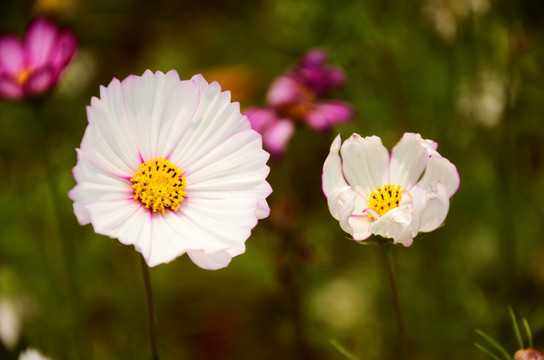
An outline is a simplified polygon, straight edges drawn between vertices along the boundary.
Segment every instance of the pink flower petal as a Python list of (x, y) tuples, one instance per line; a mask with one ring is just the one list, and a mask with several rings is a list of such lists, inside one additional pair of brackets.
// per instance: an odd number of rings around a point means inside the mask
[(39, 94), (47, 90), (53, 86), (56, 82), (56, 78), (52, 67), (46, 66), (35, 72), (33, 72), (23, 86), (26, 94)]
[(45, 19), (36, 19), (29, 27), (24, 40), (24, 49), (27, 65), (34, 69), (39, 68), (49, 63), (51, 53), (54, 46), (57, 34), (57, 31), (54, 25)]
[(21, 86), (17, 83), (10, 78), (12, 77), (4, 76), (0, 75), (0, 97), (11, 99), (20, 99), (23, 95), (23, 90)]
[(353, 109), (349, 104), (339, 101), (326, 101), (318, 104), (312, 112), (308, 114), (306, 121), (313, 128), (320, 131), (328, 130), (329, 129), (336, 124), (350, 121), (353, 116)]
[(251, 124), (251, 128), (258, 132), (262, 134), (267, 128), (269, 126), (277, 120), (276, 112), (272, 109), (266, 108), (248, 108), (244, 113), (248, 118)]
[(17, 37), (13, 35), (6, 35), (0, 38), (0, 74), (8, 73), (13, 77), (17, 76), (19, 72), (23, 70), (25, 65), (25, 61), (23, 53), (23, 49), (21, 43)]
[(293, 123), (286, 119), (280, 119), (268, 127), (266, 131), (263, 135), (263, 142), (265, 147), (275, 156), (280, 156), (285, 150), (289, 141), (293, 135), (295, 131), (295, 127)]
[(271, 85), (267, 95), (267, 103), (272, 106), (280, 106), (282, 105), (296, 102), (300, 100), (300, 95), (299, 84), (293, 79), (289, 77), (283, 76), (276, 79)]
[(322, 49), (315, 49), (306, 53), (303, 57), (300, 62), (301, 67), (318, 67), (322, 66), (326, 63), (328, 56), (327, 51)]
[(76, 40), (74, 36), (71, 32), (65, 31), (58, 35), (50, 55), (50, 63), (54, 68), (57, 76), (62, 70), (70, 61), (75, 53), (76, 49)]

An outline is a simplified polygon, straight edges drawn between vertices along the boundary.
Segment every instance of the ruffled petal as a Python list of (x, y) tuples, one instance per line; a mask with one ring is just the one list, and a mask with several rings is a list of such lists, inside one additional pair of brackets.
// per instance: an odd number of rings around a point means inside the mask
[(442, 225), (446, 218), (449, 208), (449, 199), (446, 188), (440, 181), (430, 193), (420, 187), (415, 190), (413, 195), (412, 206), (414, 218), (413, 225), (412, 236), (415, 237), (418, 232), (430, 232)]
[(427, 148), (421, 135), (412, 133), (405, 133), (397, 145), (393, 148), (391, 156), (390, 173), (390, 183), (400, 185), (404, 189), (409, 190), (418, 180), (425, 169), (429, 155), (428, 154)]
[(202, 75), (196, 75), (191, 79), (200, 89), (201, 95), (198, 109), (193, 119), (169, 156), (170, 161), (180, 166), (183, 170), (197, 162), (207, 154), (232, 136), (240, 132), (251, 128), (250, 124), (246, 116), (242, 115), (238, 103), (231, 103), (230, 91), (221, 92), (221, 88), (217, 82), (208, 84)]
[(413, 243), (412, 230), (412, 225), (413, 219), (411, 206), (407, 205), (392, 209), (370, 225), (369, 230), (372, 233), (387, 238), (391, 238), (397, 243), (401, 243), (403, 246), (408, 247)]
[(329, 130), (334, 125), (347, 122), (351, 120), (353, 116), (353, 109), (349, 104), (339, 101), (324, 101), (317, 104), (313, 111), (308, 114), (306, 120), (309, 126), (319, 131)]
[(322, 189), (326, 198), (329, 198), (333, 190), (340, 187), (349, 187), (349, 185), (346, 181), (342, 169), (342, 160), (340, 156), (341, 140), (341, 136), (337, 135), (330, 148), (330, 152), (324, 163), (322, 177)]
[(362, 215), (354, 215), (350, 216), (349, 220), (349, 224), (352, 230), (352, 235), (354, 240), (358, 241), (362, 241), (366, 239), (373, 234), (368, 230), (373, 221), (374, 220), (370, 218), (365, 214)]
[(89, 123), (86, 130), (80, 147), (88, 159), (103, 170), (121, 177), (131, 178), (142, 162), (141, 156), (136, 142), (136, 138), (127, 113), (120, 82), (116, 78), (106, 87), (100, 87), (101, 98), (91, 98), (91, 106), (87, 106), (87, 115)]
[(78, 161), (76, 166), (73, 170), (73, 174), (77, 184), (68, 194), (73, 201), (74, 212), (80, 224), (84, 225), (91, 222), (90, 216), (87, 210), (86, 206), (91, 203), (109, 201), (128, 200), (133, 198), (133, 190), (130, 182), (126, 179), (118, 177), (104, 171), (90, 162), (78, 148)]
[(357, 191), (363, 194), (368, 194), (373, 191), (379, 186), (386, 184), (389, 176), (389, 155), (387, 150), (383, 145), (379, 137), (373, 136), (362, 138), (357, 134), (353, 134), (350, 138), (345, 141), (341, 148), (341, 154), (343, 162), (342, 169), (347, 182)]
[(262, 218), (268, 216), (270, 210), (265, 198), (273, 191), (270, 186), (265, 180), (269, 172), (266, 162), (270, 155), (262, 149), (262, 137), (256, 132), (249, 129), (234, 135), (222, 144), (211, 151), (189, 167), (185, 173), (187, 185), (186, 190), (189, 197), (200, 198), (221, 198), (230, 199), (242, 197), (254, 197), (257, 205), (257, 217)]
[(272, 106), (278, 106), (291, 103), (296, 102), (300, 100), (300, 95), (299, 84), (295, 80), (287, 76), (283, 76), (276, 79), (271, 85), (268, 92), (267, 97), (267, 103)]
[(189, 127), (199, 105), (200, 92), (197, 86), (191, 81), (180, 81), (176, 71), (171, 71), (165, 74), (159, 71), (155, 73), (148, 70), (140, 77), (136, 76), (130, 76), (121, 83), (123, 99), (125, 103), (125, 111), (128, 121), (132, 128), (131, 132), (135, 136), (137, 147), (144, 162), (145, 161), (162, 156), (168, 158), (172, 151)]
[(453, 196), (459, 187), (460, 183), (459, 174), (455, 165), (445, 158), (438, 155), (431, 155), (428, 160), (426, 169), (423, 176), (417, 185), (429, 192), (437, 186), (438, 182), (443, 183), (446, 188), (446, 191), (449, 198)]
[(38, 69), (48, 64), (52, 50), (54, 46), (57, 35), (57, 30), (55, 26), (45, 19), (36, 19), (29, 27), (24, 40), (24, 49), (26, 57), (27, 65), (34, 69)]
[(20, 41), (16, 36), (12, 35), (5, 35), (0, 38), (0, 74), (8, 74), (12, 77), (18, 76), (18, 73), (24, 69), (25, 63), (24, 54), (22, 45)]
[(191, 260), (198, 266), (204, 269), (211, 270), (216, 270), (228, 266), (232, 259), (232, 255), (230, 255), (228, 251), (222, 251), (212, 254), (208, 254), (201, 250), (189, 250), (187, 253)]

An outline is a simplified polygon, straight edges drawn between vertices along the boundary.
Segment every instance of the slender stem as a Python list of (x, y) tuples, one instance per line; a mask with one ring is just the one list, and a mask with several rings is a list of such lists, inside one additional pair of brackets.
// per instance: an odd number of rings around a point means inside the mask
[(383, 246), (385, 254), (386, 262), (391, 286), (393, 297), (396, 314), (398, 332), (401, 349), (403, 355), (403, 359), (408, 359), (403, 319), (402, 311), (400, 306), (399, 299), (398, 290), (396, 281), (396, 277), (392, 252), (392, 244)]
[(148, 267), (143, 257), (144, 256), (140, 256), (142, 272), (145, 285), (146, 296), (147, 300), (147, 318), (148, 332), (150, 343), (152, 356), (152, 360), (157, 360), (159, 359), (157, 351), (154, 326), (154, 317), (153, 304), (151, 284), (149, 274)]

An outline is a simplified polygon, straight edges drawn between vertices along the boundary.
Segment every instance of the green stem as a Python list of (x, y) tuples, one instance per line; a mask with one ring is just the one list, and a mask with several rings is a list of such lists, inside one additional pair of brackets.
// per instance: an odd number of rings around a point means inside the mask
[(81, 333), (81, 316), (78, 311), (79, 307), (79, 296), (76, 285), (74, 270), (74, 254), (71, 244), (73, 240), (72, 236), (68, 233), (64, 223), (65, 215), (62, 208), (62, 200), (59, 198), (57, 185), (58, 183), (54, 167), (51, 161), (51, 149), (50, 140), (52, 135), (47, 120), (43, 115), (43, 109), (46, 99), (40, 98), (30, 102), (34, 113), (34, 120), (42, 133), (38, 141), (44, 169), (47, 186), (47, 190), (50, 194), (51, 200), (52, 211), (59, 242), (57, 251), (61, 256), (57, 255), (54, 263), (49, 265), (57, 267), (55, 277), (61, 276), (59, 287), (64, 294), (70, 319), (71, 336), (74, 338), (71, 342), (72, 353), (72, 357), (86, 359), (92, 356), (91, 352), (78, 349), (78, 347), (85, 347)]
[(151, 350), (152, 356), (152, 360), (159, 360), (156, 343), (155, 333), (154, 326), (154, 317), (153, 304), (151, 284), (148, 267), (143, 257), (144, 256), (140, 256), (141, 265), (143, 277), (145, 285), (146, 296), (147, 300), (147, 320), (148, 332)]
[(396, 314), (397, 325), (399, 338), (403, 359), (408, 359), (407, 355), (407, 351), (403, 318), (401, 307), (400, 307), (398, 291), (392, 251), (392, 244), (383, 246), (385, 254), (386, 261), (392, 292), (393, 298)]

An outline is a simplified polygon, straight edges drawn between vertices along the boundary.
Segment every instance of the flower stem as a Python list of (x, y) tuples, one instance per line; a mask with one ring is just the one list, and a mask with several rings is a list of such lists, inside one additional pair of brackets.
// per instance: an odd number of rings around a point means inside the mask
[(393, 298), (396, 314), (397, 325), (399, 338), (403, 359), (408, 359), (407, 355), (407, 351), (403, 318), (402, 312), (399, 301), (398, 289), (397, 287), (393, 256), (392, 251), (392, 244), (383, 246), (385, 255), (388, 272), (392, 291)]
[(153, 305), (152, 292), (150, 278), (147, 264), (142, 256), (140, 256), (143, 277), (145, 285), (146, 296), (147, 300), (147, 318), (148, 332), (151, 349), (152, 356), (152, 360), (159, 360), (156, 343), (154, 325), (154, 316)]

